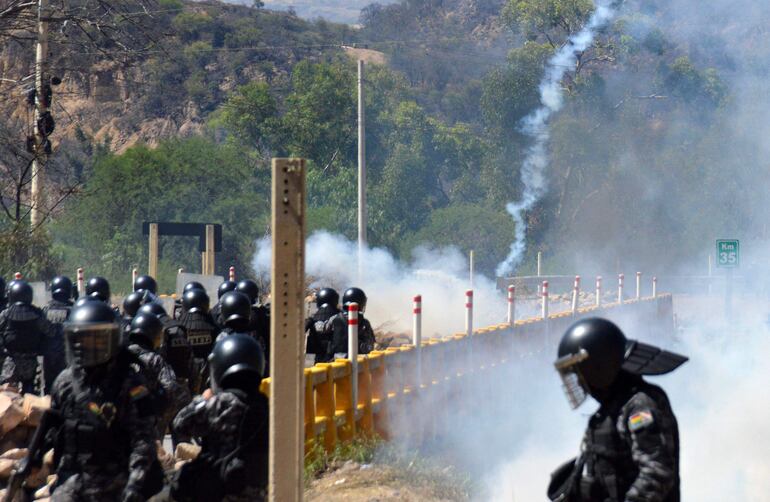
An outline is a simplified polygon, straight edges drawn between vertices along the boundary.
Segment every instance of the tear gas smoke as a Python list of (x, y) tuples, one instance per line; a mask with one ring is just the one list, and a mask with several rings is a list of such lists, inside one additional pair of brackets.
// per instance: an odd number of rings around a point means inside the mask
[(606, 25), (615, 15), (614, 2), (604, 1), (597, 2), (596, 8), (583, 29), (570, 37), (567, 41), (547, 62), (544, 76), (539, 86), (541, 106), (522, 119), (522, 131), (533, 139), (533, 143), (527, 151), (521, 170), (522, 193), (521, 200), (509, 203), (505, 208), (515, 221), (515, 236), (508, 255), (505, 260), (498, 265), (496, 272), (499, 277), (512, 273), (520, 263), (526, 246), (526, 233), (527, 229), (524, 213), (529, 210), (540, 200), (547, 190), (545, 173), (548, 163), (548, 157), (546, 149), (550, 136), (548, 121), (550, 117), (561, 109), (564, 103), (561, 81), (568, 70), (575, 67), (578, 54), (586, 50), (593, 42), (597, 30)]
[[(420, 293), (423, 297), (423, 336), (447, 336), (464, 330), (465, 291), (469, 288), (468, 264), (464, 255), (455, 248), (433, 249), (421, 247), (414, 250), (412, 263), (407, 264), (399, 261), (384, 249), (365, 248), (363, 259), (363, 276), (360, 282), (357, 276), (357, 244), (340, 236), (318, 231), (309, 237), (306, 244), (306, 274), (312, 281), (310, 288), (335, 287), (341, 294), (347, 287), (359, 286), (368, 294), (366, 317), (370, 319), (375, 330), (411, 333), (413, 297)], [(493, 282), (481, 275), (474, 275), (474, 326), (485, 326), (505, 321), (506, 307), (504, 295), (496, 290)], [(269, 278), (271, 249), (270, 239), (258, 240), (254, 268), (258, 273)]]

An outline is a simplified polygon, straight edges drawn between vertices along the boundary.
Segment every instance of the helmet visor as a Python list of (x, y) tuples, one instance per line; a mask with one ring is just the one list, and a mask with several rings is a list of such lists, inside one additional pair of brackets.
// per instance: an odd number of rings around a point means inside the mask
[(571, 407), (575, 409), (584, 403), (588, 396), (587, 387), (579, 369), (579, 363), (588, 359), (589, 355), (583, 348), (576, 354), (569, 354), (557, 360), (554, 364), (562, 380), (564, 390)]
[(107, 362), (119, 351), (120, 335), (119, 326), (115, 323), (100, 323), (96, 324), (69, 327), (66, 331), (67, 349), (67, 360), (70, 365), (86, 367), (96, 366)]

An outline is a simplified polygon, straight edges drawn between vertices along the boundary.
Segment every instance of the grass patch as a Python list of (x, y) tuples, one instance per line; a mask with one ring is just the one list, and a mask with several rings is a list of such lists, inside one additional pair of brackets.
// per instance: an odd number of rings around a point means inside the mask
[(350, 441), (339, 442), (331, 453), (326, 452), (322, 445), (318, 443), (305, 455), (304, 478), (306, 484), (320, 476), (324, 473), (348, 461), (352, 461), (361, 464), (371, 463), (374, 459), (377, 451), (384, 443), (382, 439), (377, 436), (358, 436)]

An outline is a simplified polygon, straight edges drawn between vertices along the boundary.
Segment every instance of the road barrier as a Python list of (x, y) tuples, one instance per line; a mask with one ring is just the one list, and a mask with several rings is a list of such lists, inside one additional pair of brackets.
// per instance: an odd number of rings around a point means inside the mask
[[(611, 318), (628, 314), (644, 319), (646, 327), (673, 333), (673, 306), (671, 294), (606, 304), (600, 307), (593, 305), (548, 315), (545, 319), (535, 317), (473, 330), (472, 337), (463, 332), (444, 338), (422, 339), (420, 350), (411, 345), (390, 348), (356, 356), (355, 361), (340, 359), (330, 363), (320, 363), (304, 370), (305, 382), (305, 446), (307, 451), (319, 444), (329, 452), (341, 441), (349, 440), (357, 434), (377, 434), (387, 439), (397, 434), (410, 434), (416, 437), (437, 433), (443, 429), (441, 422), (446, 418), (436, 407), (426, 403), (445, 403), (453, 396), (452, 401), (462, 403), (462, 395), (468, 400), (480, 398), (467, 393), (467, 382), (484, 377), (492, 378), (491, 371), (513, 363), (529, 350), (556, 352), (548, 338), (548, 332), (560, 333), (576, 320), (588, 316), (607, 316)], [(271, 379), (262, 380), (261, 390), (269, 396)], [(415, 297), (415, 313), (421, 313), (421, 306)], [(470, 403), (465, 403), (469, 410), (474, 410)], [(469, 358), (472, 343), (473, 357)]]

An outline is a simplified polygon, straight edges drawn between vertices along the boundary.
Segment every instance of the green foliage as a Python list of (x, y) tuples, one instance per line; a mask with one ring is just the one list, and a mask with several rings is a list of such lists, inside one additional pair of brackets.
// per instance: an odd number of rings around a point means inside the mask
[(589, 0), (509, 0), (503, 10), (503, 18), (512, 29), (522, 33), (528, 38), (532, 40), (543, 38), (554, 44), (560, 43), (563, 38), (581, 29), (594, 9), (593, 1)]
[(51, 237), (45, 230), (30, 231), (29, 227), (25, 224), (0, 230), (0, 277), (11, 278), (15, 272), (21, 272), (23, 276), (29, 280), (39, 280), (48, 279), (56, 274), (61, 264), (61, 257), (53, 247)]
[[(138, 145), (119, 155), (108, 155), (98, 161), (86, 186), (86, 194), (77, 200), (56, 226), (59, 239), (63, 244), (79, 250), (78, 259), (89, 266), (89, 273), (104, 275), (109, 278), (122, 278), (135, 265), (146, 263), (145, 238), (141, 234), (143, 221), (161, 221), (219, 223), (223, 225), (223, 252), (218, 254), (218, 272), (223, 273), (232, 263), (245, 273), (250, 269), (250, 258), (254, 250), (254, 239), (265, 230), (268, 218), (266, 197), (270, 180), (256, 172), (234, 148), (216, 144), (205, 138), (167, 141), (154, 149)], [(160, 249), (162, 261), (170, 271), (182, 266), (188, 270), (198, 270), (200, 262), (197, 238), (162, 238)], [(72, 262), (69, 267), (80, 266)], [(164, 284), (169, 290), (172, 284)]]

